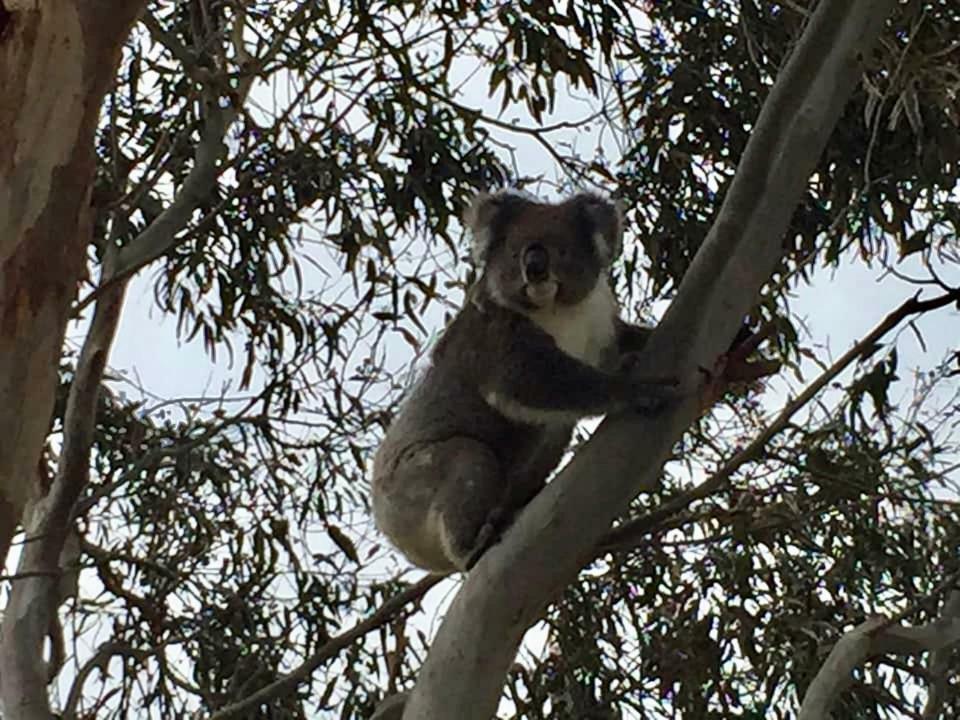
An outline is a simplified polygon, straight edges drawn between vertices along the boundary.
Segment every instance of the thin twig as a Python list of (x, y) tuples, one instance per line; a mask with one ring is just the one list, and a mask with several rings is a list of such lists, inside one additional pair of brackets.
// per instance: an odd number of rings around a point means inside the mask
[(747, 463), (758, 459), (769, 442), (787, 427), (792, 417), (850, 365), (871, 351), (875, 344), (887, 333), (909, 316), (937, 309), (960, 301), (960, 289), (955, 289), (929, 300), (919, 300), (917, 295), (904, 302), (827, 369), (799, 395), (785, 406), (779, 414), (750, 444), (735, 455), (705, 482), (643, 516), (625, 523), (611, 531), (600, 544), (598, 552), (617, 552), (631, 549), (648, 533), (676, 513), (686, 508), (693, 502), (704, 498), (724, 487), (735, 472)]
[(419, 599), (430, 589), (447, 576), (431, 573), (388, 600), (368, 618), (362, 621), (349, 630), (329, 640), (315, 653), (306, 659), (296, 668), (279, 679), (260, 689), (244, 699), (219, 709), (209, 716), (208, 720), (225, 720), (238, 717), (252, 709), (290, 692), (301, 683), (307, 681), (311, 675), (319, 666), (364, 635), (380, 627), (390, 621), (410, 603)]

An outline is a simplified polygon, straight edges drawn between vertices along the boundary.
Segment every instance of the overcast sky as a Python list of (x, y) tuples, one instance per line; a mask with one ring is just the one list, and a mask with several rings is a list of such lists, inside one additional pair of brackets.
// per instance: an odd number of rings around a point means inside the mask
[[(153, 305), (153, 272), (149, 270), (132, 282), (110, 362), (113, 369), (141, 379), (146, 389), (162, 398), (216, 396), (224, 382), (236, 383), (241, 368), (229, 368), (227, 353), (220, 354), (214, 363), (208, 358), (199, 341), (183, 343), (176, 339), (176, 318), (165, 317)], [(858, 263), (847, 263), (838, 271), (819, 270), (812, 286), (801, 285), (794, 292), (791, 304), (795, 314), (804, 320), (812, 336), (803, 339), (804, 345), (826, 347), (834, 359), (905, 299), (916, 292), (916, 287), (892, 276), (880, 280), (881, 270)], [(910, 369), (928, 369), (939, 362), (960, 336), (960, 317), (955, 309), (943, 309), (918, 322), (927, 346), (925, 350), (910, 332), (903, 335), (899, 344), (902, 392), (909, 392)], [(500, 132), (498, 137), (516, 146), (517, 167), (524, 176), (542, 175), (548, 179), (558, 179), (551, 157), (532, 139), (522, 135)], [(544, 123), (582, 119), (591, 109), (584, 101), (564, 100), (564, 91), (558, 91), (559, 105), (552, 117), (545, 118)], [(789, 391), (801, 386), (794, 377), (785, 376), (770, 382), (763, 400), (775, 410)], [(434, 629), (437, 612), (452, 595), (448, 588), (433, 591), (421, 621), (428, 632)], [(464, 91), (463, 103), (489, 110), (499, 105), (485, 97), (485, 83), (475, 83)], [(580, 131), (566, 139), (576, 142), (581, 153), (587, 154), (601, 142), (596, 127), (590, 132)], [(409, 346), (398, 338), (390, 348), (392, 359), (400, 362), (412, 356)], [(603, 141), (604, 152), (612, 165), (617, 159), (616, 147), (608, 136)], [(941, 272), (945, 280), (960, 284), (960, 268), (954, 267)], [(903, 268), (908, 274), (923, 275), (916, 257)], [(806, 374), (808, 381), (816, 375), (811, 365)]]

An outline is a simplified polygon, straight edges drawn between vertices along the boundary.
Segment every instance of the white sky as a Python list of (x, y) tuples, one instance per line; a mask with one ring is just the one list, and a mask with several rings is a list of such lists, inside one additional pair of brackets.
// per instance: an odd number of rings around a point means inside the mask
[[(210, 362), (199, 341), (183, 344), (176, 339), (176, 321), (153, 307), (153, 271), (147, 270), (131, 284), (110, 363), (113, 370), (139, 377), (147, 390), (163, 398), (215, 396), (227, 381), (235, 387), (241, 368), (229, 368), (227, 353), (219, 354), (216, 363)], [(795, 291), (792, 306), (794, 313), (804, 320), (813, 335), (803, 341), (807, 345), (825, 346), (835, 358), (909, 296), (915, 293), (917, 288), (891, 276), (880, 281), (880, 271), (858, 263), (846, 263), (837, 271), (819, 271), (812, 286), (801, 286)], [(960, 335), (960, 312), (946, 308), (919, 321), (928, 347), (925, 351), (909, 332), (900, 342), (901, 386), (908, 393), (911, 368), (929, 368), (937, 363)], [(541, 174), (547, 179), (558, 180), (552, 160), (533, 139), (501, 130), (497, 136), (515, 146), (518, 167), (525, 176)], [(445, 589), (433, 589), (419, 621), (429, 634), (435, 629), (438, 614), (452, 596), (453, 581), (448, 581)], [(600, 142), (612, 164), (617, 158), (616, 147), (609, 136), (599, 139), (596, 126), (592, 132), (579, 132), (569, 138), (583, 154)], [(561, 104), (545, 123), (582, 118), (590, 112), (590, 106), (578, 101), (564, 101), (564, 90), (557, 89)], [(499, 104), (486, 98), (485, 82), (467, 84), (461, 103), (493, 111)], [(771, 382), (763, 400), (774, 410), (798, 382), (785, 376)], [(398, 338), (389, 352), (397, 358), (411, 357), (410, 348)], [(945, 280), (960, 284), (960, 268), (942, 271)], [(382, 577), (396, 567), (388, 561), (368, 574)], [(526, 646), (533, 649), (542, 644), (542, 633), (535, 633)], [(909, 263), (906, 271), (919, 276), (916, 258)], [(811, 365), (806, 378), (816, 376)]]
[[(174, 319), (163, 316), (153, 305), (150, 272), (132, 283), (111, 360), (111, 367), (138, 375), (151, 392), (163, 397), (215, 395), (223, 383), (233, 379), (234, 386), (240, 368), (229, 369), (225, 353), (212, 364), (199, 342), (181, 343), (176, 340)], [(837, 357), (905, 299), (915, 292), (916, 288), (894, 277), (880, 278), (880, 271), (858, 263), (845, 263), (838, 271), (819, 271), (812, 286), (801, 286), (795, 291), (792, 307), (813, 334), (805, 344), (827, 347), (832, 357)], [(910, 370), (929, 368), (939, 361), (960, 335), (960, 313), (951, 308), (938, 311), (918, 321), (927, 345), (925, 351), (910, 332), (905, 333), (899, 345), (902, 393), (909, 394)], [(450, 580), (442, 588), (431, 591), (422, 614), (417, 616), (416, 624), (431, 635), (436, 629), (444, 607), (452, 598), (456, 580)], [(764, 399), (772, 409), (777, 407), (790, 389), (801, 387), (794, 379), (785, 376), (771, 383)], [(546, 174), (550, 172), (549, 164), (536, 147), (523, 147), (518, 153), (523, 171), (541, 164)], [(544, 632), (535, 629), (528, 637), (525, 647), (539, 655), (544, 645)], [(391, 562), (363, 574), (379, 577), (391, 573)], [(402, 357), (410, 355), (410, 348), (398, 339), (393, 352)], [(960, 283), (960, 267), (944, 272), (945, 279)], [(816, 376), (816, 370), (810, 366), (806, 375), (808, 380)], [(418, 577), (420, 572), (410, 572), (408, 577)]]

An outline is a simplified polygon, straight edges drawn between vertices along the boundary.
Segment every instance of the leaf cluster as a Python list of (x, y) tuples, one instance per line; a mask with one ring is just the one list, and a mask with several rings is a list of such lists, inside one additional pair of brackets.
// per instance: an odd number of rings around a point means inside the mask
[[(741, 2), (329, 2), (191, 0), (152, 4), (128, 43), (98, 131), (91, 279), (180, 202), (191, 208), (150, 270), (156, 312), (176, 321), (179, 341), (202, 343), (224, 383), (201, 397), (158, 398), (131, 373), (108, 377), (100, 404), (89, 484), (74, 515), (82, 534), (80, 590), (65, 611), (75, 670), (92, 664), (105, 672), (86, 675), (81, 710), (102, 717), (178, 717), (233, 704), (276, 681), (402, 588), (394, 559), (370, 529), (365, 482), (372, 451), (425, 348), (469, 283), (458, 218), (474, 191), (508, 185), (617, 192), (627, 206), (628, 254), (618, 273), (623, 292), (643, 303), (670, 296), (707, 232), (773, 79), (806, 21), (808, 3)], [(924, 595), (956, 565), (957, 509), (949, 502), (956, 410), (930, 404), (955, 382), (949, 365), (932, 369), (910, 402), (897, 398), (898, 362), (894, 348), (785, 431), (725, 486), (658, 524), (634, 551), (598, 559), (545, 615), (548, 651), (522, 655), (505, 691), (517, 717), (789, 717), (832, 640), (867, 613), (914, 604), (918, 622), (935, 611)], [(951, 263), (957, 237), (958, 89), (960, 17), (949, 0), (901, 3), (783, 239), (790, 252), (759, 313), (782, 318), (781, 354), (796, 353), (802, 337), (785, 295), (822, 262), (893, 262), (893, 251)], [(423, 659), (430, 628), (401, 616), (322, 663), (309, 681), (245, 712), (247, 718), (368, 717), (381, 693), (409, 685)], [(757, 431), (765, 418), (758, 408), (739, 401), (729, 426), (707, 423), (690, 433), (658, 496), (637, 501), (638, 515), (672, 498)], [(874, 718), (915, 703), (919, 667), (868, 666), (845, 701), (844, 717)], [(49, 451), (56, 456), (71, 365), (66, 356)], [(553, 164), (556, 179), (525, 168), (521, 140)], [(212, 157), (213, 182), (196, 193), (191, 173)]]

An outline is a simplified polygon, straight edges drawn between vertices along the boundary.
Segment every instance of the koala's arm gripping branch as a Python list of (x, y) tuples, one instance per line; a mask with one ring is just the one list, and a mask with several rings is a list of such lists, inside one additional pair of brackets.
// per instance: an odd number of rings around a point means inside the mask
[(625, 375), (616, 375), (600, 371), (559, 350), (549, 337), (529, 324), (506, 341), (508, 348), (499, 358), (491, 358), (487, 366), (488, 377), (480, 384), (485, 399), (507, 416), (520, 421), (537, 421), (558, 414), (568, 416), (571, 422), (587, 415), (598, 415), (627, 406), (640, 395), (654, 399), (673, 396), (672, 383), (640, 383)]
[[(524, 633), (561, 589), (574, 579), (616, 517), (623, 513), (636, 493), (654, 485), (670, 449), (701, 410), (694, 399), (676, 403), (655, 416), (634, 415), (610, 417), (558, 477), (529, 504), (500, 543), (489, 550), (471, 572), (441, 625), (404, 714), (406, 719), (439, 720), (456, 716), (465, 720), (489, 720), (494, 714), (506, 674)], [(677, 297), (641, 357), (652, 376), (678, 373), (696, 383), (698, 367), (708, 367), (723, 353), (780, 258), (783, 232), (847, 99), (861, 74), (860, 58), (869, 52), (896, 0), (821, 0), (765, 103), (714, 225), (682, 284)]]
[(642, 351), (646, 345), (653, 331), (653, 328), (628, 323), (619, 318), (617, 321), (617, 341), (618, 349), (621, 355), (629, 353), (638, 353)]

